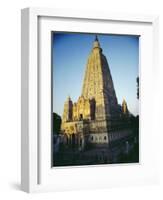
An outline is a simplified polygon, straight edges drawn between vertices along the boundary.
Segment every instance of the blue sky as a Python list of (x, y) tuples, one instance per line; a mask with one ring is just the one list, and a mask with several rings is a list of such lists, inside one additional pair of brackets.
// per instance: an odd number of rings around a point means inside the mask
[[(95, 38), (95, 34), (66, 33), (53, 32), (52, 49), (53, 87), (53, 111), (57, 113), (62, 116), (63, 111), (64, 103), (69, 94), (71, 98), (75, 103), (80, 95), (81, 95), (83, 82), (86, 66), (87, 60), (92, 48), (93, 42)], [(111, 73), (119, 105), (122, 103), (123, 98), (127, 101), (128, 107), (131, 113), (135, 115), (138, 114), (138, 101), (136, 97), (137, 90), (136, 83), (136, 77), (138, 76), (139, 64), (139, 36), (106, 35), (98, 34), (98, 38), (102, 49), (103, 49), (103, 53), (107, 58)]]

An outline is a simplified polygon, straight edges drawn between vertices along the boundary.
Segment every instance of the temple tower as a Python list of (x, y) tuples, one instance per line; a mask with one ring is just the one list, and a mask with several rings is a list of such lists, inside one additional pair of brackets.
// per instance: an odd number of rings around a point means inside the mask
[(129, 111), (128, 113), (127, 101), (126, 103), (125, 99), (123, 99), (122, 106), (122, 112), (124, 115), (128, 115)]
[(117, 99), (109, 67), (108, 63), (106, 58), (102, 52), (102, 47), (101, 49), (99, 41), (96, 35), (95, 41), (94, 41), (92, 50), (89, 56), (85, 73), (84, 81), (82, 91), (82, 95), (87, 99), (95, 98), (96, 104), (96, 112), (95, 116), (97, 120), (100, 119), (109, 119), (109, 118), (117, 113), (118, 107)]
[(128, 113), (127, 103), (123, 100), (122, 106), (118, 105), (117, 99), (112, 78), (108, 63), (106, 58), (102, 51), (97, 35), (93, 43), (93, 47), (87, 61), (86, 69), (83, 84), (81, 96), (78, 98), (77, 102), (74, 103), (73, 104), (69, 96), (64, 105), (64, 109), (62, 121), (62, 126), (61, 131), (69, 137), (73, 134), (80, 140), (81, 136), (84, 140), (85, 145), (89, 143), (96, 145), (103, 148), (109, 145), (111, 141), (117, 140), (130, 134), (131, 130), (126, 130), (126, 121), (123, 120), (122, 115), (127, 119)]
[(70, 97), (68, 95), (68, 97), (64, 105), (64, 110), (62, 118), (63, 123), (64, 122), (71, 121), (72, 119), (73, 104), (73, 103)]

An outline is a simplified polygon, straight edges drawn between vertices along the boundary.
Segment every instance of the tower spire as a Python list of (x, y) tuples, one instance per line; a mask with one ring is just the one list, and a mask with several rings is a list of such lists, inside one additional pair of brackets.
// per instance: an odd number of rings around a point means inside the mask
[(101, 50), (100, 45), (98, 38), (96, 33), (95, 38), (93, 45), (93, 48), (100, 48)]
[(97, 35), (94, 35), (95, 39), (93, 43), (93, 48), (90, 55), (88, 59), (83, 85), (82, 94), (83, 95), (85, 99), (90, 99), (94, 98), (96, 103), (96, 109), (95, 114), (97, 119), (103, 118), (107, 118), (109, 119), (111, 115), (118, 115), (118, 109), (119, 109), (116, 96), (111, 74), (107, 60), (105, 56), (103, 55)]
[(95, 37), (95, 41), (98, 41), (98, 38), (96, 33)]
[(123, 98), (122, 106), (122, 110), (123, 114), (128, 114), (128, 109), (126, 100)]

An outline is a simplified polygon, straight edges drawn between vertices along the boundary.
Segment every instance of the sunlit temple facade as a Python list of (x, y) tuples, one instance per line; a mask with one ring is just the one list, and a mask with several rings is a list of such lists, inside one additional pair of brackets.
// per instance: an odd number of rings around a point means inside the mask
[(83, 84), (82, 92), (80, 97), (78, 98), (77, 102), (72, 102), (71, 97), (68, 97), (64, 105), (64, 109), (62, 118), (61, 131), (64, 135), (66, 139), (64, 140), (68, 144), (75, 144), (81, 150), (85, 148), (90, 144), (99, 147), (109, 146), (111, 142), (119, 140), (129, 136), (132, 132), (129, 125), (130, 123), (130, 113), (127, 106), (127, 102), (123, 99), (122, 105), (118, 104), (118, 100), (117, 99), (111, 74), (107, 60), (105, 56), (102, 51), (97, 35), (93, 43), (93, 47), (90, 54), (88, 58)]

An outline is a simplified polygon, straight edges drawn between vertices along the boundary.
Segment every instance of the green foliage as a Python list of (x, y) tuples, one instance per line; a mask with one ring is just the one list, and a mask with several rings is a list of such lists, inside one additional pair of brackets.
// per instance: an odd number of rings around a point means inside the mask
[(56, 135), (60, 133), (61, 123), (61, 118), (57, 113), (53, 113), (52, 119), (53, 129), (53, 134)]
[(138, 76), (136, 80), (137, 82), (137, 99), (139, 99), (139, 78)]

